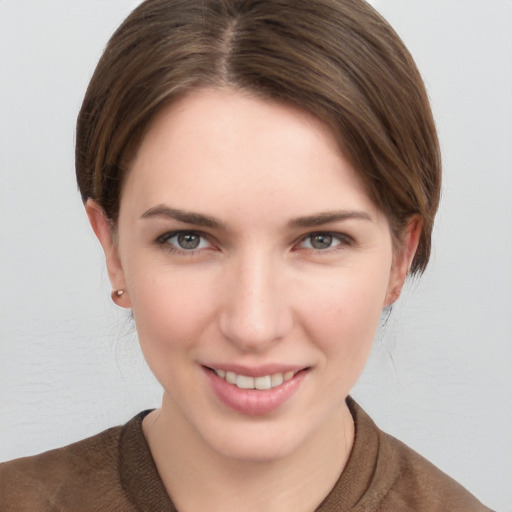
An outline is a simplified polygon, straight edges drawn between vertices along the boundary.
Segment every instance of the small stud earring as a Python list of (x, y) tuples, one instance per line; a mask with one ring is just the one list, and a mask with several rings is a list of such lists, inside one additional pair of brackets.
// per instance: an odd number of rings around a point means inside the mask
[(123, 290), (115, 290), (111, 292), (111, 297), (114, 302), (117, 303), (117, 299), (118, 299), (126, 292)]

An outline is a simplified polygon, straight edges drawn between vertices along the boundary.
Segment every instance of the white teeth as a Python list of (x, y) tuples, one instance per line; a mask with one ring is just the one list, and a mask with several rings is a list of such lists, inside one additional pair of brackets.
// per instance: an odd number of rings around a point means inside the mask
[(284, 381), (284, 379), (283, 374), (278, 373), (271, 376), (271, 386), (274, 387), (281, 385)]
[(284, 382), (288, 381), (293, 378), (296, 372), (290, 371), (284, 373), (278, 373), (271, 375), (256, 377), (247, 376), (243, 375), (239, 375), (231, 371), (229, 371), (214, 369), (215, 373), (221, 378), (241, 389), (247, 389), (268, 390), (281, 385)]
[(266, 390), (271, 389), (272, 385), (271, 378), (271, 376), (267, 375), (269, 376), (258, 377), (254, 379), (254, 385), (255, 389), (262, 390)]
[(254, 378), (252, 377), (241, 375), (237, 375), (236, 380), (236, 386), (241, 389), (254, 389)]

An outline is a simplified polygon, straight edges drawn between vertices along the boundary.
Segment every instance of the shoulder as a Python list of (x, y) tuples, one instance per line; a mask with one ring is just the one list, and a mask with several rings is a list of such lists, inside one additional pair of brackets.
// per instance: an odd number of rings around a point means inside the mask
[[(361, 512), (373, 511), (386, 512), (411, 512), (415, 511), (430, 512), (490, 512), (490, 509), (481, 504), (471, 493), (423, 457), (400, 441), (379, 429), (371, 419), (353, 400), (349, 399), (348, 404), (354, 418), (356, 429), (356, 435), (351, 459), (347, 468), (353, 475), (362, 475), (360, 497), (354, 510)], [(367, 468), (362, 471), (361, 466)]]
[(118, 471), (119, 445), (122, 427), (115, 427), (89, 438), (62, 448), (31, 457), (27, 457), (0, 464), (0, 512), (31, 511), (51, 511), (111, 510), (105, 504), (112, 501), (113, 494), (123, 495)]
[(381, 432), (382, 453), (387, 459), (383, 465), (391, 467), (392, 480), (390, 486), (382, 500), (382, 510), (404, 511), (414, 511), (419, 510), (437, 512), (445, 511), (456, 512), (489, 512), (490, 510), (483, 505), (468, 491), (462, 486), (423, 457), (400, 441), (389, 435)]

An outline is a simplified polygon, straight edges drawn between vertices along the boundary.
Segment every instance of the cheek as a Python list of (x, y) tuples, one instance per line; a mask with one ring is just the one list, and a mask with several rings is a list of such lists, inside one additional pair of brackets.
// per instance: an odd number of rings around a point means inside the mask
[(215, 309), (213, 299), (211, 281), (205, 280), (199, 276), (188, 273), (175, 268), (165, 267), (151, 271), (149, 266), (141, 266), (147, 272), (135, 273), (131, 274), (130, 284), (130, 295), (139, 338), (143, 351), (148, 359), (164, 351), (170, 352), (186, 348), (192, 348), (202, 337), (204, 331), (208, 326)]
[(176, 268), (140, 265), (146, 272), (134, 273), (130, 275), (130, 294), (141, 350), (150, 369), (165, 390), (173, 396), (186, 395), (193, 401), (200, 392), (195, 374), (191, 369), (195, 368), (194, 362), (198, 360), (201, 350), (202, 340), (211, 339), (211, 318), (215, 309), (212, 294), (208, 291), (213, 287), (201, 279), (194, 278)]
[(333, 381), (343, 379), (347, 393), (358, 378), (368, 358), (379, 322), (387, 289), (387, 273), (368, 272), (362, 275), (346, 275), (310, 295), (307, 306), (303, 304), (302, 311), (308, 311), (306, 324), (310, 336), (323, 353), (325, 366), (333, 368), (331, 375)]

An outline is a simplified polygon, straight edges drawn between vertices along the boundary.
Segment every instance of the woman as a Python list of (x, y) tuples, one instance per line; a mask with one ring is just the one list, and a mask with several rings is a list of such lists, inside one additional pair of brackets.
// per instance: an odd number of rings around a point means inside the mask
[(165, 390), (161, 409), (140, 414), (128, 423), (66, 448), (2, 465), (2, 510), (324, 510), (487, 510), (468, 492), (408, 448), (382, 432), (348, 396), (367, 359), (381, 313), (397, 299), (407, 274), (423, 272), (429, 259), (431, 231), (440, 191), (440, 160), (436, 134), (424, 88), (410, 55), (389, 26), (362, 1), (188, 1), (148, 0), (132, 13), (111, 39), (91, 81), (78, 119), (76, 153), (77, 178), (89, 219), (104, 251), (115, 303), (132, 310), (145, 359)]

